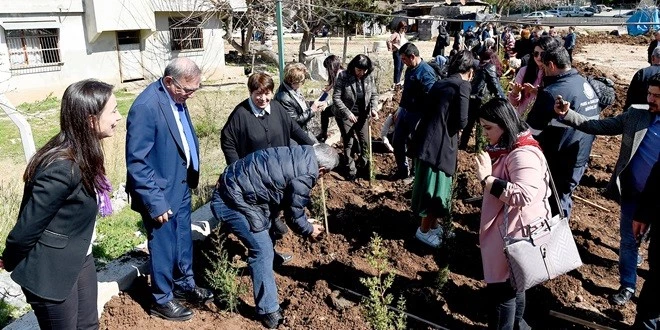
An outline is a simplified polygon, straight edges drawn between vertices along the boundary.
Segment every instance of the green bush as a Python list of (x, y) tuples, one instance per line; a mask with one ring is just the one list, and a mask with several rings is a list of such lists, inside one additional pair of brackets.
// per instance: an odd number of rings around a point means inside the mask
[(12, 316), (17, 310), (17, 308), (7, 303), (4, 298), (0, 298), (0, 328), (3, 328), (13, 321), (13, 316)]
[(211, 249), (209, 253), (203, 253), (208, 262), (207, 267), (204, 271), (206, 281), (214, 291), (218, 302), (223, 305), (224, 308), (230, 312), (236, 312), (239, 305), (239, 297), (247, 291), (247, 287), (238, 280), (240, 270), (232, 264), (227, 252), (223, 247), (226, 236), (220, 235), (216, 236), (208, 238), (212, 240), (212, 245), (218, 249)]
[(375, 232), (369, 244), (370, 251), (367, 257), (367, 261), (376, 271), (377, 275), (369, 278), (361, 278), (360, 282), (366, 286), (369, 291), (369, 295), (362, 300), (361, 307), (363, 313), (368, 323), (376, 330), (406, 329), (405, 301), (401, 296), (397, 303), (398, 313), (390, 309), (389, 305), (393, 302), (393, 295), (385, 292), (392, 286), (395, 276), (391, 271), (388, 259), (388, 250), (382, 245), (382, 240)]

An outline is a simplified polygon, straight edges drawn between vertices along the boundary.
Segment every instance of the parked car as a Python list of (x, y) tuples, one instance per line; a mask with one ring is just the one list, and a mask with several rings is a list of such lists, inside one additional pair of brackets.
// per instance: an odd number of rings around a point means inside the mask
[(583, 7), (581, 7), (581, 8), (594, 14), (599, 13), (600, 13), (599, 9), (597, 7), (585, 6)]
[(613, 17), (618, 18), (629, 18), (633, 15), (635, 14), (636, 10), (631, 10), (626, 12), (614, 15)]
[(556, 9), (560, 15), (557, 16), (562, 17), (568, 17), (585, 16), (580, 12), (580, 8), (576, 6), (561, 6)]
[(613, 8), (605, 5), (603, 4), (599, 4), (595, 6), (599, 8), (601, 12), (605, 12), (603, 11), (609, 12), (613, 10)]
[(549, 13), (541, 11), (535, 11), (533, 12), (532, 12), (523, 16), (523, 17), (528, 18), (540, 18), (551, 17), (555, 17), (555, 16)]
[(594, 15), (594, 12), (589, 11), (583, 8), (579, 8), (576, 16), (590, 17)]
[(548, 10), (544, 12), (551, 15), (552, 15), (556, 17), (560, 17), (559, 11), (557, 10)]

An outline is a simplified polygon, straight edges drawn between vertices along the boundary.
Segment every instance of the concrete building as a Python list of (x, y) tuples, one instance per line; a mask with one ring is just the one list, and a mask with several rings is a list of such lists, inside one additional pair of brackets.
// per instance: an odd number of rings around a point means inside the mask
[(219, 75), (225, 64), (223, 34), (218, 13), (212, 10), (208, 0), (0, 0), (0, 93), (5, 93), (9, 99), (17, 103), (30, 94), (29, 98), (44, 97), (51, 93), (59, 97), (66, 86), (81, 79), (94, 78), (113, 84), (142, 80), (148, 82), (162, 75), (165, 65), (172, 59), (178, 57), (189, 57), (203, 69), (204, 79), (213, 79)]

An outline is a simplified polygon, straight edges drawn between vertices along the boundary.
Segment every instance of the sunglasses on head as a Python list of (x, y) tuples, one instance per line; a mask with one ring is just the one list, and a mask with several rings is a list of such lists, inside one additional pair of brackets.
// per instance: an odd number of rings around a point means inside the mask
[(544, 52), (534, 51), (533, 54), (534, 57), (538, 57), (543, 55)]

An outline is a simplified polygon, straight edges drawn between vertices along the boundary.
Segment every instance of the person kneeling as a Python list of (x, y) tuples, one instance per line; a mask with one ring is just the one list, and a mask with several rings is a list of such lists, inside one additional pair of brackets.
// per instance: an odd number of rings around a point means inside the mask
[(248, 265), (252, 279), (255, 304), (258, 317), (267, 328), (277, 328), (283, 321), (282, 313), (279, 305), (273, 267), (274, 252), (271, 226), (276, 226), (275, 222), (280, 210), (284, 211), (285, 220), (293, 231), (315, 241), (325, 229), (321, 226), (308, 221), (303, 208), (309, 203), (311, 190), (320, 176), (336, 167), (339, 163), (338, 153), (327, 144), (320, 143), (313, 146), (296, 146), (269, 148), (254, 152), (228, 166), (218, 181), (211, 202), (211, 208), (214, 215), (231, 233), (235, 234), (248, 250)]

